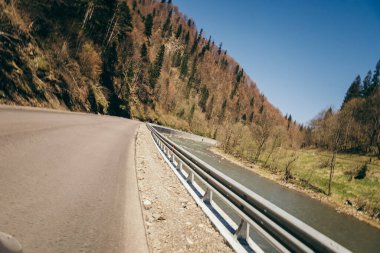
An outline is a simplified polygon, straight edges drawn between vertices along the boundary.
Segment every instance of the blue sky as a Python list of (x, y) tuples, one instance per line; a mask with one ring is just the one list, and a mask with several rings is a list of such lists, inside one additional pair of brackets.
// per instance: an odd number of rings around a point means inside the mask
[(323, 109), (329, 106), (339, 109), (346, 91), (357, 74), (364, 77), (369, 69), (373, 70), (380, 57), (380, 0), (245, 0), (173, 0), (173, 3), (179, 6), (181, 12), (194, 19), (198, 28), (204, 28), (206, 38), (210, 34), (217, 44), (223, 42), (223, 47), (246, 71), (273, 105), (280, 109), (285, 114), (290, 113), (297, 122), (306, 123)]

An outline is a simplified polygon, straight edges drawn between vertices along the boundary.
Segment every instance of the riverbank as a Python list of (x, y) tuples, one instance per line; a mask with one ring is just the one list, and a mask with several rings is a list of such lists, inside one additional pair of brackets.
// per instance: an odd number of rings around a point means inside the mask
[(275, 182), (288, 188), (296, 191), (301, 192), (330, 206), (340, 213), (344, 213), (352, 216), (371, 225), (372, 226), (380, 229), (380, 221), (375, 219), (371, 217), (366, 213), (361, 211), (357, 211), (355, 207), (343, 203), (340, 197), (333, 194), (332, 196), (328, 196), (322, 193), (317, 192), (308, 188), (303, 187), (298, 180), (290, 180), (286, 183), (283, 179), (283, 174), (277, 173), (272, 173), (271, 171), (262, 168), (252, 163), (225, 153), (224, 151), (217, 147), (211, 147), (210, 151), (239, 166), (248, 170), (252, 171), (261, 176)]
[(139, 191), (148, 243), (151, 252), (234, 252), (225, 242), (223, 237), (214, 228), (211, 223), (186, 190), (172, 171), (164, 161), (154, 145), (150, 132), (145, 125), (141, 125), (138, 131), (136, 142), (136, 168)]

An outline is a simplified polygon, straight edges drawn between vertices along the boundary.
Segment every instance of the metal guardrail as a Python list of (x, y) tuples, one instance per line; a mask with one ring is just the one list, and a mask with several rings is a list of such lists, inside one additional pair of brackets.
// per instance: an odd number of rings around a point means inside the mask
[(253, 241), (250, 237), (250, 227), (259, 234), (276, 249), (280, 252), (350, 252), (350, 251), (321, 233), (273, 204), (244, 186), (225, 175), (188, 152), (178, 145), (168, 139), (157, 131), (152, 124), (147, 124), (148, 129), (151, 131), (153, 139), (175, 168), (183, 175), (183, 167), (187, 167), (188, 171), (186, 179), (187, 183), (191, 186), (195, 185), (194, 178), (195, 176), (206, 188), (201, 199), (209, 209), (215, 211), (219, 210), (224, 214), (220, 215), (225, 217), (225, 213), (212, 201), (213, 194), (218, 195), (220, 199), (240, 217), (241, 221), (238, 227), (233, 231), (229, 230), (235, 241), (243, 245), (239, 249), (244, 249), (249, 252), (256, 251), (257, 245), (255, 244), (251, 247)]

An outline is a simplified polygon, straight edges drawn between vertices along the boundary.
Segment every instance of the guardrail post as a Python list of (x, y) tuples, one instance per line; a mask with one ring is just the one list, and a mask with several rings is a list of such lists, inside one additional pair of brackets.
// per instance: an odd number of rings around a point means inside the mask
[(194, 179), (194, 175), (193, 172), (190, 171), (188, 175), (186, 180), (189, 184), (193, 184)]
[(242, 239), (247, 240), (249, 237), (249, 224), (243, 219), (241, 219), (239, 226), (235, 232), (235, 234), (234, 235), (237, 240)]
[(176, 168), (179, 172), (180, 170), (181, 172), (183, 164), (181, 160), (179, 158)]
[(174, 165), (175, 159), (174, 150), (173, 152), (172, 150), (171, 155), (171, 160)]
[(211, 204), (212, 199), (213, 195), (213, 193), (211, 189), (207, 188), (206, 192), (205, 193), (202, 198), (203, 202), (210, 204)]

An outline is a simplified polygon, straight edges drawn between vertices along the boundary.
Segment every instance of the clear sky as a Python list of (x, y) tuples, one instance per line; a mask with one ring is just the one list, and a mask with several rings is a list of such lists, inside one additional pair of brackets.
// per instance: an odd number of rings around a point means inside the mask
[(223, 42), (223, 47), (246, 71), (273, 105), (280, 109), (285, 114), (290, 113), (297, 122), (306, 123), (321, 111), (329, 106), (339, 110), (346, 91), (356, 75), (360, 74), (363, 78), (369, 70), (373, 70), (380, 57), (380, 0), (236, 0), (173, 0), (173, 4), (178, 5), (181, 11), (196, 22), (198, 29), (203, 28), (207, 38), (210, 34), (217, 44)]

